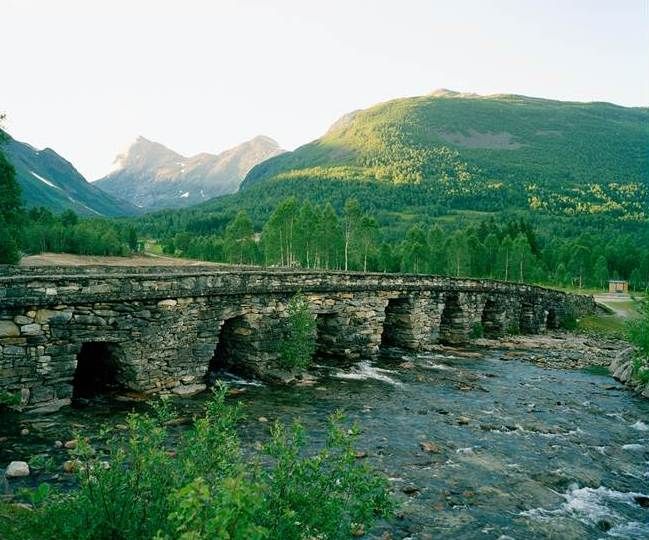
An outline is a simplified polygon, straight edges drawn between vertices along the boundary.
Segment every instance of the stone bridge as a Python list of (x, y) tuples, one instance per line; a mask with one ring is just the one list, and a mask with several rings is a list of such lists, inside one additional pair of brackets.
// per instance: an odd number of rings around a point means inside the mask
[(141, 393), (167, 392), (188, 393), (204, 389), (210, 369), (222, 364), (240, 372), (271, 380), (279, 376), (277, 343), (281, 339), (288, 300), (299, 290), (307, 297), (316, 321), (318, 354), (337, 362), (376, 357), (382, 345), (420, 351), (439, 343), (460, 344), (483, 332), (488, 338), (510, 333), (539, 333), (561, 327), (568, 319), (594, 310), (592, 298), (524, 284), (420, 275), (374, 274), (295, 271), (223, 270), (213, 267), (134, 268), (114, 267), (78, 268), (5, 268), (0, 275), (0, 392), (20, 393), (23, 407), (35, 411), (52, 410), (70, 403), (72, 399), (112, 386)]

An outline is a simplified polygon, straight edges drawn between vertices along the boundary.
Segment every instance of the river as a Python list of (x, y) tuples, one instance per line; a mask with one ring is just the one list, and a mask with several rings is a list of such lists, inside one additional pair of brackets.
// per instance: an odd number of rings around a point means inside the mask
[[(598, 370), (562, 370), (539, 366), (522, 358), (512, 360), (500, 350), (483, 350), (478, 353), (452, 352), (416, 354), (393, 350), (378, 363), (363, 362), (349, 369), (321, 367), (316, 383), (304, 386), (271, 387), (221, 374), (246, 391), (232, 398), (244, 402), (247, 418), (241, 427), (242, 440), (251, 445), (266, 438), (270, 421), (300, 418), (310, 431), (315, 445), (323, 438), (326, 417), (337, 408), (345, 411), (349, 419), (358, 422), (362, 429), (358, 447), (374, 465), (389, 477), (400, 506), (395, 520), (379, 524), (368, 536), (400, 538), (517, 539), (526, 538), (589, 539), (608, 538), (645, 539), (649, 537), (649, 404)], [(0, 419), (0, 464), (38, 454), (51, 456), (58, 467), (67, 457), (64, 449), (53, 449), (53, 442), (71, 437), (74, 428), (93, 433), (105, 422), (118, 423), (133, 405), (120, 402), (100, 400), (83, 409), (69, 409), (37, 418), (4, 414)], [(197, 413), (205, 399), (205, 394), (176, 401), (182, 415)], [(40, 473), (21, 481), (12, 480), (7, 490), (52, 478), (53, 473)], [(71, 475), (56, 473), (55, 480), (71, 482)], [(26, 427), (30, 433), (19, 435)]]

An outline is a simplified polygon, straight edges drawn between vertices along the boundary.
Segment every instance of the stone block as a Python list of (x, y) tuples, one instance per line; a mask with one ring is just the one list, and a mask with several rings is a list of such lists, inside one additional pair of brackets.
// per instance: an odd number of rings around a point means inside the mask
[(29, 336), (36, 336), (42, 334), (42, 330), (41, 325), (36, 323), (31, 324), (23, 325), (20, 329), (22, 335)]
[(20, 329), (18, 325), (11, 321), (0, 321), (0, 338), (11, 337), (16, 337), (20, 336)]

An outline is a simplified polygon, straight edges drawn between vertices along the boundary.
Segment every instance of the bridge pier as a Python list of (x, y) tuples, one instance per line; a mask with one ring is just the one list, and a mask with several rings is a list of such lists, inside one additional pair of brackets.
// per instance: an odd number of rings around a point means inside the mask
[(324, 295), (306, 295), (316, 316), (316, 337), (317, 353), (333, 360), (349, 362), (362, 358), (373, 358), (378, 355), (385, 316), (385, 310), (386, 300), (378, 295), (364, 292), (354, 293), (336, 293)]

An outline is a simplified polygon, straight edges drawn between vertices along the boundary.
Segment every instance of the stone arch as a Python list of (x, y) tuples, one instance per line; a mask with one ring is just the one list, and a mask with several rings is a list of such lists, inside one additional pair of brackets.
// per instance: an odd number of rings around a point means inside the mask
[(413, 307), (411, 299), (407, 297), (399, 297), (395, 298), (389, 298), (385, 310), (385, 319), (383, 325), (381, 336), (381, 347), (398, 347), (411, 348), (413, 331), (411, 317)]
[(481, 323), (485, 337), (493, 338), (502, 336), (505, 331), (505, 308), (497, 302), (496, 298), (487, 298), (482, 311)]
[(547, 311), (545, 321), (545, 326), (546, 330), (554, 330), (560, 328), (558, 315), (554, 307), (550, 307)]
[(123, 351), (118, 343), (103, 341), (88, 341), (82, 343), (76, 358), (76, 366), (73, 377), (72, 388), (72, 397), (73, 401), (95, 397), (99, 395), (111, 393), (116, 390), (126, 388), (127, 382), (123, 360)]
[(221, 369), (228, 369), (238, 372), (245, 372), (249, 371), (246, 367), (247, 352), (250, 347), (249, 339), (246, 339), (252, 332), (249, 322), (244, 314), (231, 314), (230, 316), (223, 319), (219, 322), (219, 329), (217, 342), (215, 346), (213, 354), (209, 364), (209, 372), (213, 373)]
[(465, 314), (460, 301), (459, 293), (449, 293), (446, 296), (443, 310), (441, 314), (439, 338), (439, 342), (452, 344), (461, 343), (466, 341), (466, 333)]

